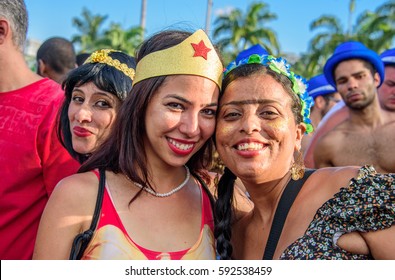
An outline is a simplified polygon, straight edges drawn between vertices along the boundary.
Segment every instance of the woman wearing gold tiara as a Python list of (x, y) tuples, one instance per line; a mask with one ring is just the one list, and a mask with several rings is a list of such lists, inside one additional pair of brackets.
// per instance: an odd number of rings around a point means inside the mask
[(58, 133), (61, 143), (75, 159), (82, 163), (90, 156), (107, 137), (112, 126), (120, 106), (131, 90), (136, 66), (135, 59), (123, 52), (109, 49), (103, 49), (94, 52), (89, 56), (84, 64), (73, 70), (68, 74), (62, 85), (65, 92), (65, 99), (60, 110), (59, 118)]
[[(109, 137), (82, 166), (79, 173), (61, 181), (54, 192), (42, 217), (35, 249), (34, 259), (65, 259), (69, 258), (98, 259), (215, 259), (213, 228), (212, 199), (206, 187), (209, 177), (206, 171), (210, 162), (213, 148), (211, 137), (214, 132), (218, 97), (221, 84), (223, 67), (217, 52), (204, 32), (200, 29), (194, 33), (179, 31), (164, 31), (153, 36), (143, 43), (136, 56), (136, 74), (131, 92), (122, 105)], [(105, 181), (102, 201), (98, 199), (99, 178), (103, 181), (104, 175)], [(97, 200), (100, 207), (97, 221), (91, 218)], [(92, 234), (87, 244), (79, 241)]]

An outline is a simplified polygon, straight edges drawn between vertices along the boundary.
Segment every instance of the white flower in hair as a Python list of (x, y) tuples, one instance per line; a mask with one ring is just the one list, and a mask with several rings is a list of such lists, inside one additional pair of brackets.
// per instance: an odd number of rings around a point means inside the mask
[(270, 61), (273, 66), (278, 69), (281, 73), (287, 76), (291, 75), (289, 70), (290, 66), (289, 65), (285, 59), (280, 57), (281, 58), (275, 58)]
[(305, 79), (302, 77), (298, 75), (295, 75), (295, 80), (297, 84), (298, 90), (299, 88), (299, 93), (303, 93), (306, 92), (307, 88), (307, 84)]

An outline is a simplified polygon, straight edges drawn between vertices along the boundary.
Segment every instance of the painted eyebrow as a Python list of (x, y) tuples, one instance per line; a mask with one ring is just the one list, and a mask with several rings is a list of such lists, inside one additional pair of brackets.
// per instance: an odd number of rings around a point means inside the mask
[(225, 106), (233, 105), (244, 106), (242, 105), (259, 104), (269, 104), (274, 103), (281, 104), (277, 101), (273, 100), (265, 100), (259, 99), (257, 100), (245, 100), (233, 101), (223, 104), (220, 106), (221, 108)]
[[(168, 95), (164, 98), (173, 98), (177, 99), (182, 102), (186, 103), (190, 105), (192, 105), (192, 102), (182, 97), (177, 95), (171, 94), (172, 95)], [(218, 106), (218, 103), (217, 102), (213, 102), (213, 103), (206, 104), (203, 106), (201, 107), (205, 107)]]

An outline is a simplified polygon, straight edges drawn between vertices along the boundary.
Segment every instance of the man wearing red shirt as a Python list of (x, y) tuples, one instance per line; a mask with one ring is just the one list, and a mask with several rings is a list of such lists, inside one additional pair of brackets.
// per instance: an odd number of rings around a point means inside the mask
[(64, 95), (59, 85), (53, 81), (39, 76), (30, 70), (25, 61), (23, 51), (26, 38), (28, 21), (26, 7), (23, 0), (0, 0), (0, 148), (0, 250), (0, 259), (31, 259), (40, 217), (48, 199), (56, 184), (63, 178), (76, 172), (78, 168), (78, 164), (61, 145), (57, 138), (56, 131), (56, 115)]

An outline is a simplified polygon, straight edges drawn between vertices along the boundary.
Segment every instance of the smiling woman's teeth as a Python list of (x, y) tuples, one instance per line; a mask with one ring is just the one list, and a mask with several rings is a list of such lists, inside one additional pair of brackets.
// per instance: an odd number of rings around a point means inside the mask
[(169, 139), (169, 142), (178, 148), (178, 149), (183, 150), (188, 150), (192, 148), (193, 146), (193, 144), (181, 144), (177, 142), (172, 139)]
[(263, 144), (257, 143), (245, 143), (243, 144), (237, 145), (237, 149), (241, 151), (248, 150), (259, 150), (263, 148)]

